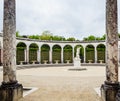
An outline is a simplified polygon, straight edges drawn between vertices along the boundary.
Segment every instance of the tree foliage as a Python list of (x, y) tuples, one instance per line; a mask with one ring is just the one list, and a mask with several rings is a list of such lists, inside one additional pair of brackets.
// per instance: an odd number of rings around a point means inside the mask
[(16, 37), (20, 37), (20, 34), (18, 30), (16, 33)]
[(82, 39), (85, 41), (89, 41), (100, 40), (105, 40), (106, 39), (106, 35), (105, 34), (101, 37), (97, 37), (93, 35), (91, 35)]
[(68, 41), (73, 41), (77, 40), (73, 37), (71, 37), (66, 40)]
[[(25, 38), (35, 39), (42, 40), (48, 40), (61, 41), (80, 41), (78, 40), (73, 37), (66, 38), (62, 36), (53, 35), (50, 31), (46, 30), (47, 31), (43, 31), (39, 36), (39, 34), (27, 36), (28, 35), (23, 35), (21, 36), (18, 30), (16, 33), (16, 37)], [(88, 41), (101, 40), (105, 40), (106, 38), (106, 34), (105, 34), (101, 37), (97, 37), (93, 35), (87, 36), (89, 37), (85, 37), (84, 36), (83, 41)], [(118, 35), (120, 39), (120, 32)]]

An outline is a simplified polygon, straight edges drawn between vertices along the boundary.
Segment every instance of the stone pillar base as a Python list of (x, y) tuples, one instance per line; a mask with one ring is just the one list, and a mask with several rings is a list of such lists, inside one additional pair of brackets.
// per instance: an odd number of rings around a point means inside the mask
[(0, 87), (0, 101), (17, 101), (23, 97), (23, 86), (21, 84), (15, 83), (8, 84), (2, 83), (2, 85)]
[(101, 96), (103, 101), (120, 101), (120, 100), (117, 100), (118, 98), (117, 99), (118, 91), (120, 87), (119, 83), (114, 84), (110, 83), (106, 83), (105, 81), (105, 84), (102, 84), (101, 89)]

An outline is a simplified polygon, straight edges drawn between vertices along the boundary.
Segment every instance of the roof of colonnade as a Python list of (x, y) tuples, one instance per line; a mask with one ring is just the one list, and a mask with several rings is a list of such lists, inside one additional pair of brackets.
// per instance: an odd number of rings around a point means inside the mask
[(63, 47), (67, 45), (69, 45), (73, 47), (77, 46), (78, 45), (83, 45), (81, 46), (85, 47), (89, 45), (97, 46), (101, 44), (104, 44), (105, 46), (105, 41), (60, 41), (46, 40), (40, 40), (25, 38), (17, 38), (17, 44), (20, 42), (22, 42), (26, 44), (28, 46), (33, 43), (35, 43), (40, 47), (45, 44), (51, 46), (49, 47), (53, 47), (55, 45), (59, 45), (57, 46)]
[[(16, 47), (17, 45), (17, 44), (21, 42), (25, 44), (25, 45), (29, 47), (32, 43), (34, 43), (38, 45), (40, 47), (45, 44), (50, 45), (48, 46), (53, 47), (55, 45), (59, 45), (61, 47), (65, 47), (63, 46), (69, 45), (73, 47), (78, 46), (76, 45), (80, 45), (84, 47), (85, 47), (89, 45), (94, 45), (92, 46), (96, 47), (101, 44), (105, 44), (104, 45), (106, 44), (105, 41), (102, 40), (98, 41), (60, 41), (46, 40), (40, 40), (25, 38), (15, 38), (17, 39), (16, 42)], [(1, 46), (3, 45), (2, 38), (4, 37), (0, 36)]]

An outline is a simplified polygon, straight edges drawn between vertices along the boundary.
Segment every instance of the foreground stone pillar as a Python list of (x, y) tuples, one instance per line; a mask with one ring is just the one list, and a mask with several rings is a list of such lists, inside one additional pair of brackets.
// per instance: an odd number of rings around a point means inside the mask
[(119, 49), (118, 54), (119, 59), (118, 60), (118, 64), (120, 64), (120, 47), (119, 47), (118, 51)]
[(15, 4), (15, 0), (4, 0), (4, 13), (3, 30), (3, 81), (1, 86), (0, 87), (0, 101), (18, 101), (21, 97), (22, 99), (23, 89), (23, 88), (21, 84), (18, 84), (17, 80), (16, 79), (16, 43), (15, 45), (16, 41), (16, 21)]
[(101, 86), (101, 89), (102, 99), (105, 101), (120, 101), (120, 99), (118, 100), (116, 99), (116, 95), (117, 95), (119, 89), (118, 74), (118, 32), (117, 15), (117, 0), (106, 0), (106, 30), (107, 34), (106, 45), (107, 49), (106, 47), (106, 53), (107, 57), (106, 62), (106, 79), (105, 83)]
[(1, 46), (1, 64), (2, 62), (1, 66), (3, 63), (3, 48)]

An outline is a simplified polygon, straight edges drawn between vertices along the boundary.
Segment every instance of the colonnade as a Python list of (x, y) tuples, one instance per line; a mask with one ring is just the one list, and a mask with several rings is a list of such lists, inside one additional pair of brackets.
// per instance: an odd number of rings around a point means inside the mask
[[(64, 60), (64, 56), (65, 58), (64, 53), (64, 47), (65, 49), (66, 45), (61, 45), (61, 46), (60, 45), (60, 44), (50, 45), (48, 44), (49, 49), (48, 53), (49, 51), (49, 56), (48, 60), (41, 60), (42, 55), (40, 54), (42, 54), (42, 50), (41, 49), (44, 44), (43, 43), (40, 47), (39, 45), (37, 51), (36, 49), (37, 55), (37, 59), (36, 60), (32, 60), (38, 62), (39, 63), (43, 63), (43, 61), (48, 61), (46, 62), (50, 64), (54, 63), (53, 58), (53, 54), (54, 56), (53, 52), (53, 48), (55, 45), (59, 45), (58, 46), (60, 46), (60, 56), (61, 55), (59, 62), (60, 61), (59, 63), (65, 63), (67, 62), (64, 62), (68, 60)], [(93, 47), (94, 52), (93, 56), (94, 54), (94, 59), (92, 60), (93, 59), (89, 59), (89, 61), (85, 58), (88, 58), (86, 56), (87, 52), (86, 51), (86, 47), (88, 47), (89, 43), (88, 45), (84, 46), (86, 45), (81, 46), (83, 45), (77, 45), (79, 44), (72, 46), (69, 44), (70, 48), (71, 46), (72, 53), (72, 57), (71, 55), (72, 59), (71, 58), (70, 63), (73, 63), (73, 58), (74, 60), (75, 54), (76, 52), (75, 47), (79, 46), (82, 47), (83, 51), (83, 61), (82, 59), (83, 63), (89, 63), (87, 62), (95, 63), (99, 63), (100, 61), (99, 62), (98, 58), (97, 54), (98, 56), (97, 46), (101, 45), (100, 44), (96, 45), (93, 44), (94, 45), (91, 44), (89, 45), (92, 45)], [(24, 56), (25, 54), (24, 58), (24, 62), (29, 63), (30, 62), (29, 58), (30, 60), (29, 51), (30, 53), (30, 48), (28, 44), (24, 50)], [(105, 62), (105, 60), (101, 60), (104, 62)], [(103, 44), (102, 44), (103, 46), (105, 45)]]
[[(49, 65), (50, 64), (55, 63), (53, 60), (53, 47), (56, 45), (60, 47), (60, 51), (59, 51), (60, 56), (58, 64), (59, 63), (66, 63), (67, 60), (70, 60), (70, 63), (73, 63), (73, 60), (75, 56), (76, 52), (76, 47), (78, 46), (82, 47), (83, 52), (82, 55), (82, 63), (90, 63), (88, 62), (95, 63), (100, 63), (100, 60), (101, 60), (104, 64), (105, 60), (106, 55), (105, 57), (104, 55), (104, 59), (101, 59), (99, 60), (98, 57), (100, 57), (98, 53), (98, 49), (97, 51), (99, 45), (103, 45), (106, 49), (105, 42), (106, 41), (90, 41), (86, 42), (82, 41), (72, 41), (74, 42), (68, 41), (44, 41), (29, 39), (17, 38), (16, 42), (17, 40), (16, 47), (17, 47), (19, 43), (23, 43), (25, 48), (24, 49), (24, 59), (17, 62), (24, 61), (26, 63), (30, 63), (31, 59), (30, 61), (30, 45), (32, 44), (36, 44), (37, 48), (36, 53), (37, 55), (35, 60), (32, 61), (35, 61), (40, 64), (45, 62), (42, 62), (46, 60)], [(45, 58), (45, 60), (41, 59), (43, 58), (42, 55), (42, 47), (43, 45), (47, 45), (49, 48), (48, 53), (49, 51), (48, 55), (49, 53), (47, 60)], [(64, 51), (66, 46), (70, 46), (71, 48), (71, 60), (69, 59), (65, 60), (65, 56)], [(87, 48), (90, 46), (94, 47), (93, 48), (93, 50), (91, 54), (89, 51), (89, 55), (92, 55), (92, 59), (88, 59), (88, 55)], [(2, 55), (3, 43), (2, 38), (0, 35), (1, 51), (1, 61), (0, 61), (2, 64), (2, 57), (3, 59)]]

